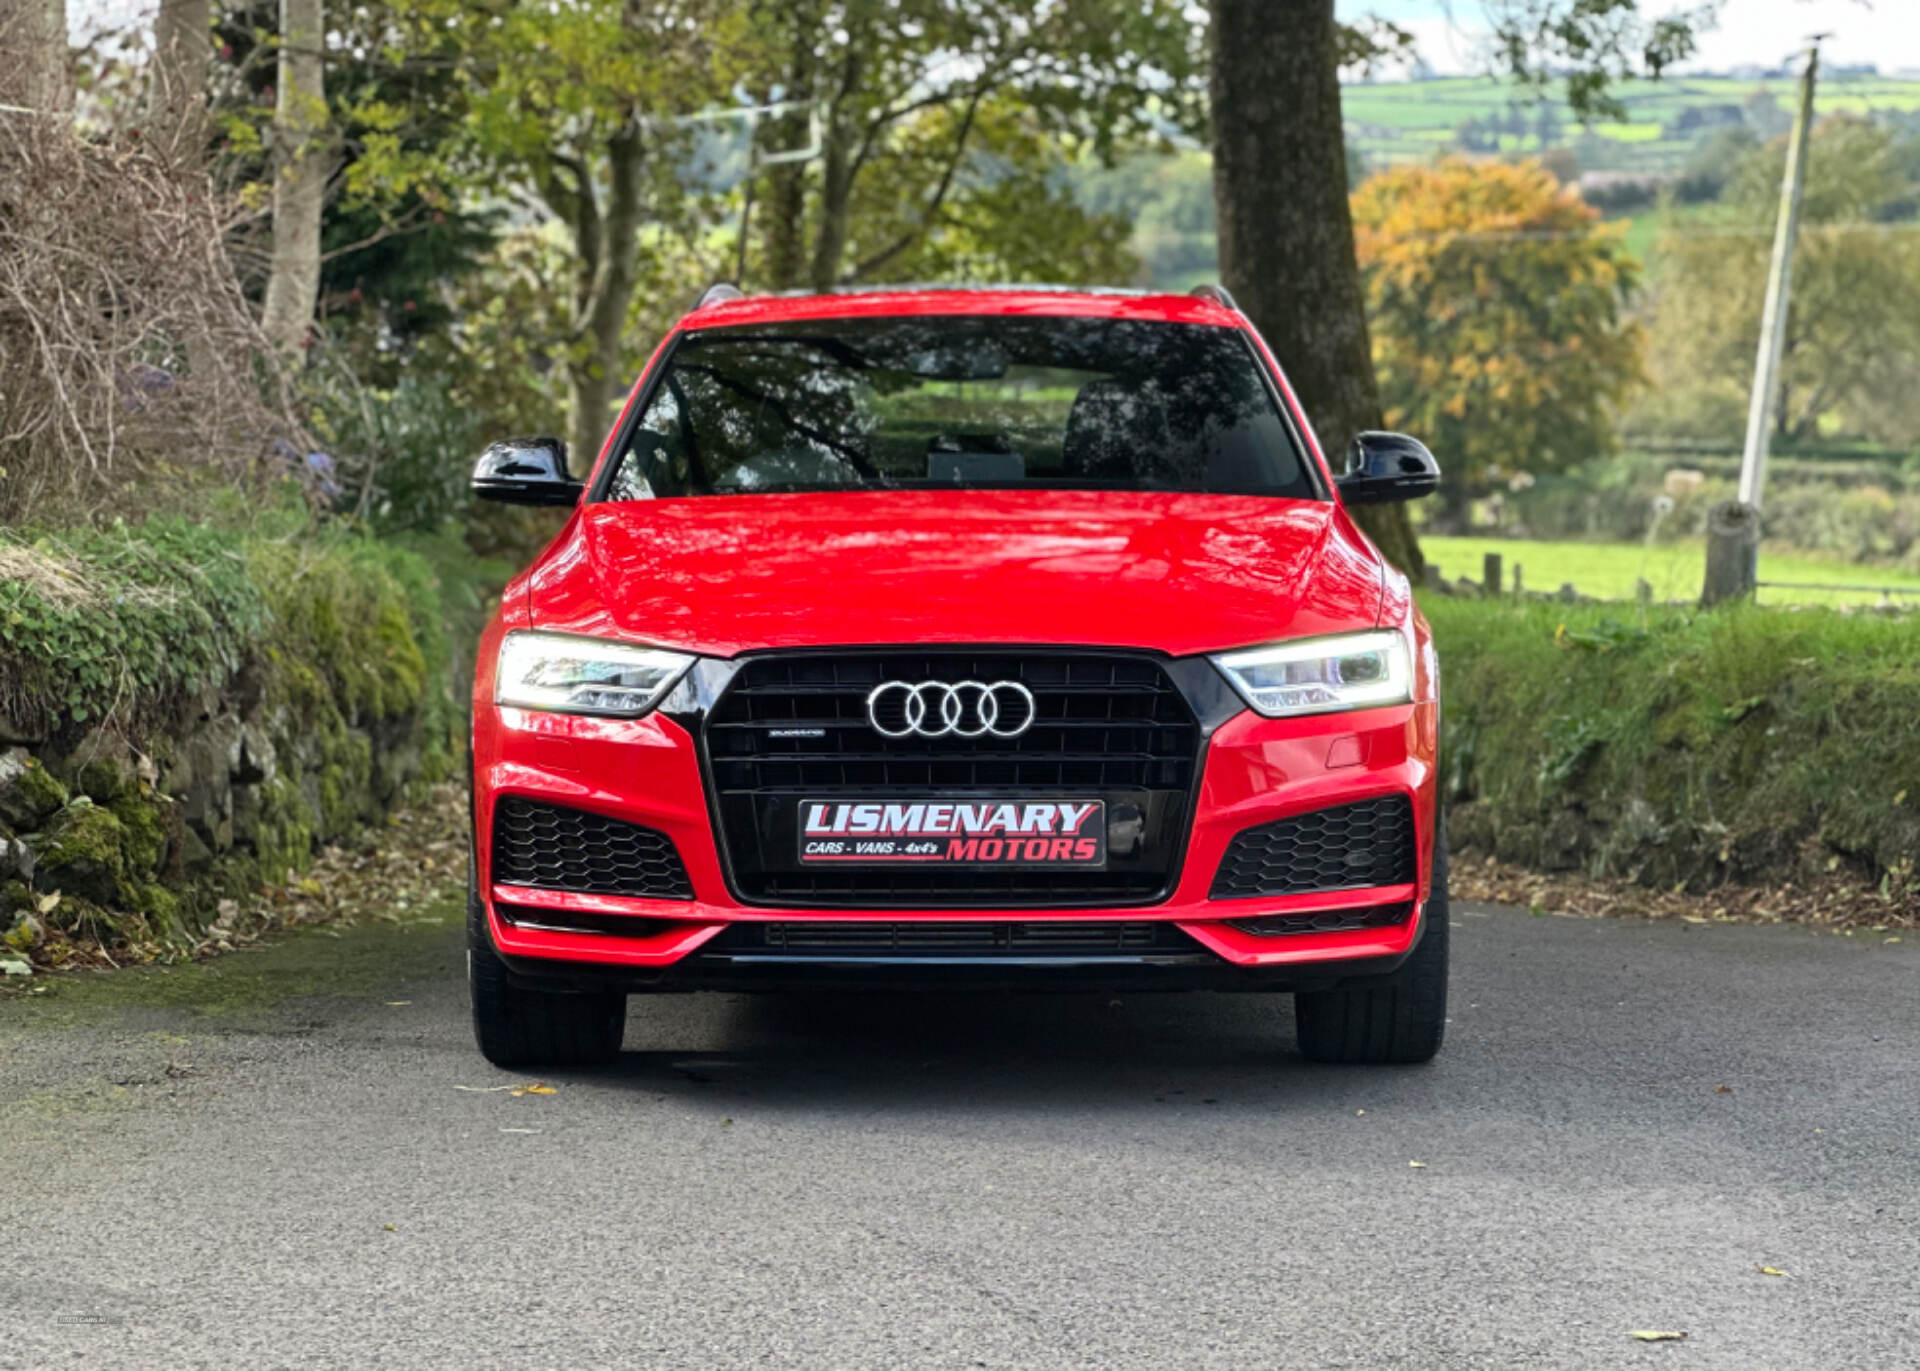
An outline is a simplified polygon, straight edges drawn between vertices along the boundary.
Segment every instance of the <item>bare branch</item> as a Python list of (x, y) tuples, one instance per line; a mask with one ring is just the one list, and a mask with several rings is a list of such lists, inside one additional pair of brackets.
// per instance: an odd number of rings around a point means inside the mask
[(82, 517), (135, 493), (150, 508), (153, 488), (199, 478), (247, 483), (301, 472), (311, 442), (297, 419), (287, 378), (252, 315), (221, 237), (233, 211), (202, 171), (181, 169), (145, 143), (86, 142), (53, 121), (0, 121), (0, 434), (4, 434), (6, 478), (0, 481), (0, 519)]
[(966, 146), (971, 134), (979, 108), (989, 88), (984, 80), (972, 93), (955, 135), (951, 152), (940, 179), (920, 215), (917, 224), (887, 247), (857, 264), (849, 274), (849, 282), (857, 282), (906, 251), (930, 232), (949, 193), (965, 157)]

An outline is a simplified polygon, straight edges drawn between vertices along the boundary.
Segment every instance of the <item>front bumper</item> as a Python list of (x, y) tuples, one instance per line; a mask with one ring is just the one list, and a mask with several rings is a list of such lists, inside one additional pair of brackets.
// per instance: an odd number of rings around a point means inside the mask
[[(1314, 988), (1391, 971), (1412, 951), (1423, 931), (1433, 844), (1437, 707), (1422, 702), (1304, 719), (1271, 720), (1243, 710), (1216, 728), (1207, 743), (1190, 833), (1171, 895), (1161, 903), (1123, 908), (842, 910), (772, 908), (739, 902), (728, 888), (693, 736), (674, 719), (658, 713), (634, 720), (559, 715), (485, 705), (475, 710), (476, 851), (492, 941), (520, 979), (613, 980), (636, 989), (748, 988), (815, 982), (862, 984), (935, 980), (1002, 984), (1211, 986), (1244, 989)], [(809, 921), (1172, 922), (1197, 949), (1191, 956), (911, 959), (740, 958), (712, 946), (731, 923)], [(1397, 793), (1412, 798), (1418, 878), (1412, 883), (1296, 895), (1217, 899), (1208, 895), (1227, 845), (1243, 829), (1309, 811)], [(589, 810), (658, 830), (671, 838), (685, 865), (695, 898), (682, 900), (578, 894), (493, 882), (490, 860), (494, 804), (509, 794)], [(1410, 904), (1414, 913), (1401, 924), (1336, 932), (1253, 934), (1233, 925), (1262, 916)], [(542, 909), (564, 925), (568, 914), (646, 921), (644, 936), (539, 926)], [(500, 916), (503, 903), (525, 911), (512, 923)]]

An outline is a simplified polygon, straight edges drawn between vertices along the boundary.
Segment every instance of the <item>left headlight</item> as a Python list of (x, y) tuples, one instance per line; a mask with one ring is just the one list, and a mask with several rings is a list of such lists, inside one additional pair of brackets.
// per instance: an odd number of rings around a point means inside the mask
[(641, 715), (652, 709), (695, 662), (693, 656), (609, 640), (538, 632), (512, 632), (503, 639), (497, 663), (495, 701), (500, 704), (554, 712), (628, 716)]
[(1286, 717), (1343, 711), (1405, 702), (1411, 698), (1410, 658), (1404, 636), (1389, 629), (1329, 637), (1315, 638), (1213, 656), (1212, 660), (1252, 708), (1267, 717)]

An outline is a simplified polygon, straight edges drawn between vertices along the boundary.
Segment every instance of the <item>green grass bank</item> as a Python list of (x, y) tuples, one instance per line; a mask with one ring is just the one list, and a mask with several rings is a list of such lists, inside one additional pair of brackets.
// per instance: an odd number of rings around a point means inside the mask
[(194, 942), (227, 899), (242, 899), (305, 868), (317, 847), (383, 821), (392, 807), (455, 772), (465, 717), (463, 681), (493, 568), (433, 539), (379, 540), (312, 525), (296, 511), (236, 526), (171, 519), (41, 534), (0, 533), (0, 939), (0, 960), (57, 962), (85, 943), (141, 956)]
[(1699, 891), (1728, 880), (1749, 883), (1842, 869), (1896, 891), (1911, 886), (1920, 856), (1920, 618), (1750, 606), (1713, 612), (1424, 597), (1421, 603), (1433, 625), (1443, 665), (1443, 774), (1454, 841), (1542, 871), (1577, 871)]

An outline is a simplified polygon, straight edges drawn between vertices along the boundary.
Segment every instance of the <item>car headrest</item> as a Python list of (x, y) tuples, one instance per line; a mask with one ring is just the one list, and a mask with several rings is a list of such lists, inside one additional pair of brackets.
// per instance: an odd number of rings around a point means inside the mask
[(1163, 462), (1171, 440), (1165, 405), (1156, 388), (1149, 384), (1134, 384), (1115, 379), (1105, 379), (1087, 382), (1074, 397), (1062, 441), (1062, 465), (1065, 475), (1124, 481)]

